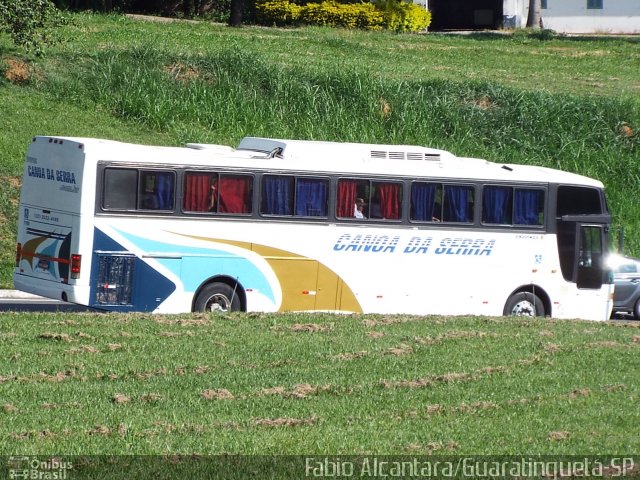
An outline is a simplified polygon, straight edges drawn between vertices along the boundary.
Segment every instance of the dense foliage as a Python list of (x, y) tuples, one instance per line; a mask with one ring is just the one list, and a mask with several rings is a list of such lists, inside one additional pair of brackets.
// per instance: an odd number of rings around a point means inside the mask
[(15, 44), (21, 46), (38, 54), (42, 53), (44, 47), (52, 38), (52, 29), (63, 22), (63, 18), (52, 2), (48, 0), (31, 0), (27, 1), (5, 0), (0, 0), (0, 32), (8, 32)]
[(285, 25), (302, 24), (375, 30), (386, 29), (401, 32), (415, 32), (425, 30), (430, 23), (431, 13), (420, 6), (412, 3), (389, 0), (372, 3), (340, 3), (333, 1), (324, 1), (320, 3), (309, 3), (302, 5), (286, 0), (267, 0), (256, 2), (256, 14), (258, 22), (265, 24)]

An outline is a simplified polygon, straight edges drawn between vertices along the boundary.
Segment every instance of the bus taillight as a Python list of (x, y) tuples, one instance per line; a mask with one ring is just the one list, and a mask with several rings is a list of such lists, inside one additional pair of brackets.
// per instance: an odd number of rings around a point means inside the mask
[(16, 250), (16, 268), (20, 267), (19, 266), (20, 261), (22, 257), (22, 245), (21, 243), (17, 243)]
[(81, 255), (79, 254), (72, 254), (71, 257), (71, 278), (73, 279), (77, 279), (80, 277), (81, 265)]

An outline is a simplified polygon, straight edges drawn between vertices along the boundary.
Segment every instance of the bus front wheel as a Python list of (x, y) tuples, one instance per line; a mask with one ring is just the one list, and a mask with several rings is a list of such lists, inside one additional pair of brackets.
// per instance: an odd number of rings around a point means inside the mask
[(523, 316), (528, 317), (545, 316), (544, 304), (539, 297), (529, 292), (520, 292), (511, 296), (507, 302), (504, 309), (504, 316)]
[(241, 307), (240, 299), (235, 289), (225, 283), (216, 282), (205, 286), (198, 295), (194, 307), (194, 311), (205, 312), (222, 312), (239, 311)]

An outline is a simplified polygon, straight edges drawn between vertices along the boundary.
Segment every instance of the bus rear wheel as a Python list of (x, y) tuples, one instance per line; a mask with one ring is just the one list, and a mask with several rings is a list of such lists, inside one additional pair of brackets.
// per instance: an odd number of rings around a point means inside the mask
[(539, 297), (529, 292), (520, 292), (511, 296), (508, 300), (503, 311), (505, 316), (517, 316), (534, 317), (545, 316), (544, 304)]
[(205, 286), (198, 295), (194, 307), (194, 311), (205, 312), (222, 312), (239, 311), (241, 307), (240, 299), (235, 289), (225, 283), (216, 282)]

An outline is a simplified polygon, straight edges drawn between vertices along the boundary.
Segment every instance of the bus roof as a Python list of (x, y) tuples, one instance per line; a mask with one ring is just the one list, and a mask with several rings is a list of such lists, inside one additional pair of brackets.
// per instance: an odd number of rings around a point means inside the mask
[(291, 170), (320, 173), (387, 175), (391, 173), (398, 176), (491, 180), (508, 182), (557, 183), (604, 187), (600, 181), (581, 175), (545, 167), (497, 163), (475, 158), (459, 157), (445, 150), (409, 145), (390, 145), (244, 137), (236, 149), (225, 145), (190, 143), (183, 147), (150, 146), (103, 139), (74, 137), (51, 137), (42, 136), (33, 138), (34, 142), (53, 142), (52, 148), (61, 148), (64, 144), (73, 143), (73, 148), (82, 148), (85, 153), (85, 163), (103, 161), (142, 164), (156, 167), (163, 166), (223, 167), (235, 169), (266, 169), (279, 172)]

